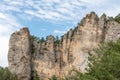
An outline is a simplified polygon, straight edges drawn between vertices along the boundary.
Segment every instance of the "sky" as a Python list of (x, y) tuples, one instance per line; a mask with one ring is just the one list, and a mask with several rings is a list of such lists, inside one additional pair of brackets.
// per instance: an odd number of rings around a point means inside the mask
[(60, 36), (67, 32), (70, 28), (73, 28), (78, 25), (77, 24), (86, 14), (92, 12), (90, 11), (95, 11), (98, 15), (99, 16), (105, 13), (109, 16), (116, 16), (119, 12), (120, 14), (120, 0), (0, 0), (0, 66), (4, 67), (8, 66), (8, 61), (7, 57), (9, 45), (9, 39), (11, 34), (16, 31), (23, 27), (28, 27), (32, 35), (35, 35), (39, 37), (44, 37), (48, 35)]

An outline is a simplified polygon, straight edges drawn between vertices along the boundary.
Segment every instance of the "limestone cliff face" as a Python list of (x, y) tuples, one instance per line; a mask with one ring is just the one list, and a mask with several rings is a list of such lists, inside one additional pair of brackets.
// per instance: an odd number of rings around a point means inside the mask
[(73, 69), (76, 69), (82, 72), (85, 72), (85, 68), (87, 68), (88, 57), (88, 53), (93, 51), (93, 49), (99, 47), (99, 44), (103, 42), (105, 42), (111, 40), (115, 41), (120, 38), (120, 24), (114, 21), (109, 21), (107, 20), (105, 15), (103, 15), (99, 18), (94, 12), (90, 12), (92, 13), (85, 15), (87, 16), (83, 18), (76, 28), (70, 30), (64, 35), (63, 36), (61, 40), (55, 40), (54, 36), (51, 36), (51, 35), (46, 38), (46, 40), (39, 40), (39, 43), (37, 40), (30, 36), (29, 32), (27, 28), (24, 28), (17, 32), (12, 34), (10, 39), (9, 48), (8, 58), (9, 62), (9, 68), (11, 71), (12, 72), (16, 74), (20, 80), (28, 80), (32, 79), (32, 77), (38, 76), (41, 78), (46, 79), (54, 75), (56, 75), (59, 77), (63, 77), (68, 74), (69, 71)]
[(16, 32), (12, 34), (9, 42), (9, 49), (8, 56), (9, 66), (9, 70), (13, 73), (17, 75), (18, 79), (19, 80), (30, 80), (31, 70), (31, 56), (30, 41), (30, 36), (29, 32), (27, 28), (24, 28), (22, 29), (18, 32)]

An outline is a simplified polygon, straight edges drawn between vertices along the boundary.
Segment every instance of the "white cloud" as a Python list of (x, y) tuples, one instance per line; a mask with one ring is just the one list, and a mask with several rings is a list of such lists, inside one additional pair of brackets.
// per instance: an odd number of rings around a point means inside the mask
[[(1, 11), (4, 12), (18, 12), (18, 15), (20, 12), (20, 15), (25, 14), (32, 15), (32, 16), (45, 20), (43, 19), (47, 20), (46, 19), (50, 21), (51, 22), (58, 21), (62, 21), (62, 22), (66, 20), (69, 21), (74, 21), (76, 17), (77, 19), (78, 17), (78, 15), (77, 17), (75, 12), (74, 14), (74, 9), (79, 7), (84, 4), (82, 4), (82, 3), (77, 0), (71, 0), (71, 2), (68, 0), (63, 0), (65, 1), (61, 0), (42, 0), (38, 1), (30, 0), (23, 1), (25, 0), (17, 1), (4, 0), (4, 1), (0, 3), (1, 7)], [(78, 12), (80, 12), (79, 10)]]
[(85, 3), (96, 5), (100, 5), (100, 4), (105, 2), (106, 1), (108, 0), (96, 0), (98, 1), (94, 0), (80, 0), (83, 1)]
[(20, 26), (18, 22), (17, 22), (15, 17), (14, 16), (3, 13), (0, 13), (0, 66), (3, 66), (4, 67), (8, 65), (7, 55), (8, 53), (8, 46), (10, 34), (14, 31), (20, 28), (18, 27)]
[(8, 47), (9, 37), (7, 36), (8, 37), (0, 36), (0, 66), (6, 67), (8, 64), (7, 54), (8, 52)]
[(66, 31), (58, 30), (54, 30), (54, 33), (57, 34), (62, 34), (68, 32)]
[(54, 21), (61, 22), (66, 22), (64, 21), (74, 22), (72, 23), (76, 22), (81, 19), (83, 15), (91, 11), (96, 11), (97, 13), (102, 12), (100, 13), (109, 12), (104, 8), (102, 7), (108, 7), (112, 10), (113, 8), (111, 7), (117, 4), (118, 5), (114, 8), (119, 8), (119, 4), (120, 2), (118, 1), (113, 3), (113, 0), (98, 0), (100, 1), (92, 0), (69, 0), (71, 1), (67, 0), (24, 0), (26, 1), (22, 0), (18, 1), (19, 0), (14, 1), (8, 0), (3, 0), (0, 4), (1, 5), (1, 9), (0, 11), (5, 12), (19, 12), (16, 14), (23, 15), (28, 15), (30, 16), (25, 18), (28, 19), (28, 20), (33, 18), (36, 17), (41, 19), (46, 20), (50, 22), (56, 22)]

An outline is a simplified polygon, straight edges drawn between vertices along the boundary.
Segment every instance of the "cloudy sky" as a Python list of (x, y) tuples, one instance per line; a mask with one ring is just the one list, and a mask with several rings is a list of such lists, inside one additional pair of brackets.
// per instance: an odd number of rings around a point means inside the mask
[(81, 18), (85, 16), (85, 14), (92, 12), (90, 11), (95, 11), (99, 16), (103, 13), (105, 13), (109, 16), (114, 16), (120, 13), (120, 0), (0, 0), (0, 66), (2, 66), (4, 67), (8, 65), (7, 59), (8, 47), (9, 38), (11, 34), (15, 31), (20, 29), (20, 28), (25, 26), (28, 27), (29, 27), (30, 33), (39, 37), (46, 36), (51, 34), (56, 36), (56, 35), (60, 36), (70, 29), (71, 28), (75, 27), (77, 24), (81, 19)]

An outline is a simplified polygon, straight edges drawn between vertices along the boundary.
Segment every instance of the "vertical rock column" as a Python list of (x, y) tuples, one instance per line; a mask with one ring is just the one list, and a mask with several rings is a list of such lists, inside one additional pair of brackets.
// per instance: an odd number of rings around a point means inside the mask
[(48, 56), (49, 60), (48, 58), (49, 62), (48, 60), (49, 63), (48, 66), (49, 64), (49, 68), (53, 68), (55, 65), (55, 60), (54, 47), (54, 37), (50, 35), (50, 36), (47, 37), (46, 42), (46, 48), (48, 51)]
[(21, 30), (12, 34), (10, 38), (9, 45), (8, 59), (9, 65), (9, 69), (12, 73), (17, 75), (17, 80), (30, 80), (31, 76), (30, 78), (31, 72), (31, 64), (30, 66), (31, 62), (30, 64), (31, 59), (30, 42), (30, 34), (28, 28), (22, 28)]

